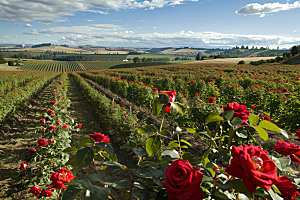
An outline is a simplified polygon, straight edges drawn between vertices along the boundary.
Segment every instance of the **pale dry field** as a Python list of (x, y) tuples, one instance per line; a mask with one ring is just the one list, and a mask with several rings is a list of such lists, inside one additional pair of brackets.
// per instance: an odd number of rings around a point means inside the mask
[(177, 50), (173, 49), (169, 49), (159, 52), (162, 54), (171, 54), (186, 53), (197, 52), (201, 52), (203, 53), (207, 50), (203, 50), (187, 49), (181, 49)]
[(271, 57), (254, 57), (238, 58), (227, 58), (215, 59), (201, 60), (193, 62), (188, 63), (188, 64), (199, 63), (238, 63), (238, 62), (243, 60), (247, 63), (249, 63), (251, 61), (257, 61), (262, 60), (275, 59), (276, 57), (277, 56), (273, 56)]

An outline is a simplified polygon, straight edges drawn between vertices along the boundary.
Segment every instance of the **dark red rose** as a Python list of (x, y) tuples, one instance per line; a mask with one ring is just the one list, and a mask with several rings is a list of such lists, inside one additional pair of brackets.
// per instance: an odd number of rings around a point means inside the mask
[(54, 105), (58, 102), (54, 100), (55, 101), (51, 101), (51, 104)]
[(151, 89), (155, 92), (159, 89), (156, 88)]
[(204, 198), (204, 195), (202, 190), (200, 186), (203, 177), (203, 173), (200, 172), (200, 168), (196, 170), (195, 171), (195, 167), (191, 166), (189, 162), (190, 161), (179, 160), (175, 160), (166, 170), (166, 181), (162, 183), (167, 190), (168, 192), (168, 199), (171, 200), (200, 200)]
[(250, 146), (246, 145), (242, 145), (238, 147), (233, 146), (231, 152), (232, 159), (230, 165), (227, 166), (226, 171), (228, 174), (242, 179), (250, 193), (253, 194), (257, 186), (258, 186), (265, 190), (269, 190), (273, 184), (278, 182), (277, 178), (277, 168), (273, 160), (270, 159), (267, 151), (262, 150), (262, 147), (258, 146), (254, 146), (251, 144)]
[(282, 91), (283, 92), (287, 92), (289, 90), (287, 88), (283, 88)]
[(54, 194), (51, 193), (54, 191), (47, 189), (49, 190), (44, 190), (42, 194), (43, 197), (50, 197)]
[(54, 111), (52, 110), (48, 110), (47, 113), (49, 115), (53, 115), (54, 113)]
[(291, 90), (289, 91), (293, 93), (294, 91), (295, 90)]
[(43, 147), (47, 145), (49, 143), (43, 138), (42, 138), (37, 141), (39, 142), (37, 142), (39, 146)]
[(210, 82), (214, 82), (214, 79), (210, 79), (209, 78), (208, 83)]
[(243, 105), (239, 105), (239, 104), (235, 102), (233, 103), (229, 103), (228, 102), (227, 107), (224, 107), (223, 105), (224, 112), (228, 111), (229, 110), (234, 110), (234, 113), (233, 118), (236, 117), (240, 118), (243, 122), (242, 125), (248, 125), (248, 122), (247, 121), (250, 115), (250, 111), (246, 111), (247, 107)]
[(30, 149), (29, 152), (32, 156), (36, 151), (37, 153), (37, 150), (35, 149)]
[(293, 143), (289, 143), (285, 142), (282, 140), (279, 141), (277, 141), (277, 145), (274, 144), (274, 150), (279, 153), (285, 156), (286, 156), (290, 157), (292, 162), (295, 162), (300, 163), (300, 161), (298, 157), (294, 155), (300, 155), (300, 147), (296, 145)]
[(50, 143), (54, 143), (54, 140), (53, 139), (49, 139)]
[(281, 194), (280, 196), (285, 200), (290, 200), (295, 199), (294, 196), (300, 196), (299, 192), (297, 191), (297, 187), (286, 177), (284, 176), (282, 176), (278, 178), (279, 183), (275, 184), (278, 189), (279, 189)]
[(62, 82), (58, 82), (59, 85), (62, 85)]
[(41, 188), (36, 186), (32, 186), (29, 192), (35, 195), (36, 196), (38, 196), (41, 192)]
[(110, 144), (109, 137), (104, 135), (104, 134), (94, 132), (94, 134), (89, 134), (90, 137), (94, 139), (96, 143), (101, 142), (105, 142), (109, 144)]
[(253, 105), (251, 105), (251, 109), (254, 109), (256, 107)]
[(187, 98), (187, 95), (183, 95), (184, 98)]
[(263, 115), (264, 120), (270, 121), (271, 120), (269, 116), (265, 115)]
[(54, 96), (57, 94), (54, 92), (51, 94)]
[(65, 125), (64, 124), (63, 129), (65, 129), (69, 126)]
[(82, 126), (82, 124), (78, 124), (78, 125), (79, 130)]
[(215, 99), (214, 97), (209, 97), (209, 102), (212, 103), (216, 100)]
[(26, 169), (27, 163), (25, 161), (22, 163), (21, 164), (20, 170), (22, 170), (22, 171)]
[(45, 119), (43, 117), (41, 120), (40, 118), (40, 123), (45, 123)]
[(49, 126), (49, 131), (56, 130), (55, 126)]
[(300, 141), (300, 129), (297, 131), (295, 131), (297, 136), (298, 136), (298, 138), (294, 140)]

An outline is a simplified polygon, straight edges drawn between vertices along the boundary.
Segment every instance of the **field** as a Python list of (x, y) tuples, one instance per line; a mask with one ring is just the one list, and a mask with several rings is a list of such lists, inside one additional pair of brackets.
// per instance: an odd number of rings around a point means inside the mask
[[(255, 186), (255, 193), (251, 195), (239, 174), (235, 175), (230, 169), (233, 165), (230, 159), (236, 159), (236, 153), (230, 154), (232, 148), (236, 148), (240, 145), (249, 145), (262, 146), (264, 152), (259, 148), (248, 150), (256, 152), (255, 156), (249, 157), (250, 163), (245, 166), (255, 169), (256, 158), (263, 159), (264, 169), (253, 173), (263, 173), (271, 167), (264, 162), (271, 163), (276, 175), (288, 174), (296, 188), (299, 177), (298, 147), (293, 147), (293, 153), (287, 155), (287, 150), (281, 155), (279, 150), (274, 147), (280, 139), (296, 145), (300, 145), (295, 134), (300, 128), (300, 65), (266, 64), (258, 66), (236, 64), (239, 60), (252, 61), (271, 58), (238, 58), (207, 60), (186, 64), (175, 64), (123, 69), (107, 69), (124, 62), (78, 61), (74, 62), (58, 61), (25, 61), (21, 71), (0, 71), (0, 199), (43, 199), (45, 192), (51, 190), (52, 199), (83, 199), (87, 194), (90, 199), (151, 199), (168, 199), (168, 192), (165, 188), (166, 176), (166, 169), (180, 158), (201, 169), (201, 185), (205, 198), (216, 195), (221, 195), (223, 199), (240, 199), (279, 198), (280, 192), (268, 193), (266, 189)], [(266, 151), (270, 152), (266, 157), (258, 157)], [(275, 180), (268, 178), (274, 185), (278, 184)], [(278, 185), (271, 190), (281, 190)], [(219, 60), (224, 63), (208, 63)], [(4, 69), (13, 69), (0, 65)], [(241, 166), (234, 166), (235, 170)], [(36, 186), (42, 189), (32, 188)]]
[(272, 56), (274, 57), (254, 57), (238, 58), (227, 58), (213, 59), (201, 60), (193, 62), (191, 63), (238, 63), (238, 62), (243, 60), (247, 63), (251, 62), (252, 61), (266, 60), (271, 59), (275, 59), (276, 57)]

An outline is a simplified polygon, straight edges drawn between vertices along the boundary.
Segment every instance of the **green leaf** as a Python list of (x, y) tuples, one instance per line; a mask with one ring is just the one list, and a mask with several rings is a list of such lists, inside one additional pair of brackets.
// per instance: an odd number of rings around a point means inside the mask
[(250, 112), (249, 121), (252, 126), (253, 126), (257, 125), (259, 122), (260, 118), (258, 116), (251, 113)]
[(266, 141), (268, 138), (268, 133), (262, 128), (257, 126), (253, 126), (258, 133), (261, 138)]
[(137, 155), (141, 157), (144, 156), (148, 155), (146, 149), (136, 148), (132, 148), (133, 152)]
[(154, 115), (157, 116), (158, 116), (162, 109), (163, 104), (159, 104), (155, 103), (156, 104), (153, 104), (152, 110)]
[(153, 125), (148, 125), (140, 127), (137, 131), (139, 134), (145, 134), (145, 133), (149, 134), (156, 133), (158, 132), (157, 127)]
[(160, 150), (161, 146), (161, 141), (159, 137), (159, 136), (156, 135), (156, 136), (149, 137), (147, 140), (146, 145), (146, 150), (149, 156), (151, 156)]
[(62, 200), (73, 200), (77, 198), (81, 192), (89, 188), (91, 185), (90, 181), (87, 179), (82, 179), (84, 180), (80, 180), (73, 183), (67, 187), (66, 191), (64, 191), (63, 195)]
[(212, 168), (214, 170), (218, 168), (219, 168), (218, 165), (212, 162), (210, 162), (206, 164), (206, 168)]
[(240, 179), (237, 179), (230, 181), (234, 183), (234, 187), (233, 188), (237, 191), (244, 194), (249, 197), (253, 196), (251, 195), (243, 181)]
[(129, 141), (127, 142), (123, 145), (119, 148), (121, 149), (128, 148), (136, 148), (137, 144), (135, 142)]
[(165, 104), (169, 103), (169, 96), (167, 94), (163, 93), (161, 93), (160, 95), (159, 93), (158, 102), (161, 104)]
[(234, 187), (234, 182), (230, 181), (229, 181), (224, 184), (218, 181), (215, 182), (215, 183), (219, 188), (223, 190), (223, 191), (228, 190)]
[(203, 135), (210, 139), (211, 139), (211, 136), (208, 135), (207, 132), (196, 132), (195, 134), (200, 136), (200, 138), (202, 134)]
[(234, 110), (229, 110), (225, 112), (224, 111), (223, 117), (227, 120), (231, 120), (234, 114)]
[(105, 142), (100, 142), (95, 144), (97, 145), (95, 146), (98, 146), (105, 150), (106, 151), (111, 155), (109, 156), (113, 156), (114, 155), (114, 151), (112, 146), (109, 144)]
[(212, 113), (214, 114), (210, 114), (205, 120), (206, 124), (211, 123), (209, 122), (223, 121), (224, 119), (225, 118), (221, 117), (219, 113)]
[(236, 117), (233, 118), (233, 119), (229, 124), (234, 127), (236, 127), (240, 126), (243, 122), (240, 118)]
[(218, 191), (214, 191), (211, 196), (213, 198), (211, 199), (218, 200), (229, 200), (229, 198), (224, 194)]
[(281, 172), (282, 170), (282, 166), (280, 162), (277, 158), (273, 156), (269, 156), (274, 162), (277, 167)]
[(114, 166), (119, 167), (123, 169), (124, 169), (126, 168), (122, 165), (118, 163), (111, 161), (107, 161), (101, 164), (104, 166)]
[(103, 182), (103, 183), (108, 185), (114, 188), (120, 189), (121, 188), (129, 188), (131, 186), (131, 182), (127, 179), (125, 179), (117, 177), (110, 177), (106, 178)]
[(145, 161), (143, 162), (142, 162), (138, 165), (142, 167), (147, 167), (148, 166), (157, 168), (160, 166), (155, 163), (150, 161)]
[(279, 128), (280, 131), (282, 135), (286, 137), (287, 138), (289, 138), (288, 133), (284, 130)]
[(95, 144), (95, 140), (94, 139), (89, 137), (90, 138), (86, 137), (88, 138), (84, 138), (79, 142), (78, 147), (79, 148), (86, 147), (84, 146), (90, 145), (94, 145)]
[(281, 133), (280, 129), (274, 124), (266, 120), (264, 120), (260, 122), (259, 125), (261, 127), (265, 129), (266, 129), (280, 133)]
[(280, 162), (281, 166), (282, 169), (280, 170), (285, 171), (289, 171), (290, 167), (291, 159), (288, 157), (281, 157), (276, 159)]
[(163, 158), (169, 161), (173, 161), (179, 159), (180, 157), (180, 156), (176, 150), (172, 149), (173, 150), (166, 150), (161, 153), (162, 158)]
[(73, 147), (68, 147), (62, 151), (65, 153), (75, 153), (79, 150), (77, 148)]
[(195, 134), (196, 132), (196, 130), (192, 128), (186, 128), (188, 133), (190, 133)]
[(127, 168), (131, 173), (132, 174), (141, 178), (150, 178), (154, 177), (158, 178), (162, 176), (163, 174), (163, 172), (161, 170), (153, 168), (145, 168), (138, 166), (130, 166)]
[(273, 184), (272, 187), (273, 190), (280, 195), (281, 195), (281, 193), (279, 189), (277, 188), (278, 187)]
[(154, 192), (151, 192), (151, 193), (144, 190), (139, 189), (135, 189), (132, 194), (133, 196), (139, 200), (149, 200), (153, 199), (151, 198), (154, 194)]
[(210, 171), (204, 168), (200, 170), (203, 174), (203, 177), (202, 182), (214, 182), (213, 178)]
[(247, 135), (245, 135), (242, 133), (237, 131), (235, 132), (238, 137), (243, 138), (247, 138)]
[(108, 197), (110, 193), (109, 188), (99, 187), (101, 186), (92, 185), (87, 191), (85, 196), (86, 198), (84, 199), (91, 200), (99, 199), (104, 200), (108, 200)]
[(272, 188), (268, 191), (268, 192), (272, 198), (274, 200), (283, 200), (283, 198), (282, 198), (277, 194), (274, 192)]
[(192, 146), (190, 143), (185, 140), (181, 139), (180, 142), (182, 142), (190, 146)]
[(92, 181), (103, 182), (105, 179), (105, 173), (102, 173), (98, 174), (91, 174), (89, 177), (90, 180)]
[(162, 130), (159, 134), (168, 138), (172, 139), (172, 133), (170, 131), (166, 130)]
[(177, 103), (171, 103), (170, 110), (172, 114), (177, 114), (179, 112), (182, 116), (183, 114), (182, 110)]
[(182, 159), (187, 160), (191, 163), (196, 163), (197, 161), (196, 157), (192, 156), (190, 152), (184, 152), (186, 153), (182, 154), (181, 158), (182, 156)]
[(161, 181), (158, 179), (154, 177), (152, 178), (154, 179), (152, 179), (154, 183), (161, 187), (164, 187)]
[(93, 147), (85, 147), (83, 148), (78, 150), (75, 156), (75, 159), (77, 167), (80, 168), (87, 166), (93, 161), (94, 155), (94, 151)]
[(241, 200), (249, 200), (249, 199), (246, 195), (242, 194), (238, 194), (238, 199)]
[(76, 165), (75, 155), (76, 156), (75, 154), (73, 157), (69, 158), (69, 159), (65, 165)]

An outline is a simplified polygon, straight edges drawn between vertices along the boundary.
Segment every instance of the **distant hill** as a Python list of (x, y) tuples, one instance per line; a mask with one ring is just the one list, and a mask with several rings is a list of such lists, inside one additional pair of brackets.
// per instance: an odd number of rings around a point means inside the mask
[(283, 62), (285, 64), (296, 65), (300, 64), (300, 54), (298, 54), (288, 59)]

